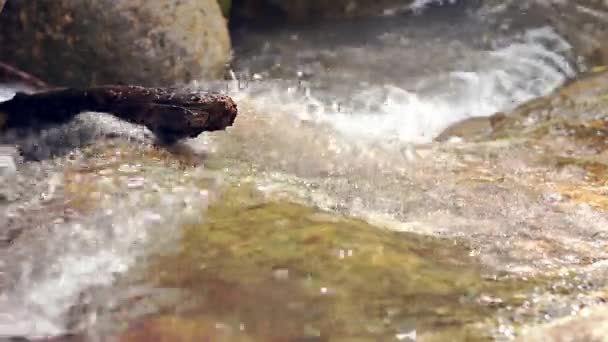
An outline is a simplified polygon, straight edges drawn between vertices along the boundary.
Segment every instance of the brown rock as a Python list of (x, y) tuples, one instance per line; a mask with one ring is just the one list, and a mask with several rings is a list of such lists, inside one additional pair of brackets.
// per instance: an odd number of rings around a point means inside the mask
[(216, 78), (222, 75), (225, 64), (230, 59), (230, 43), (225, 20), (216, 0), (185, 0), (181, 1), (163, 0), (152, 1), (136, 0), (45, 0), (33, 1), (11, 0), (6, 5), (0, 17), (0, 24), (3, 28), (0, 32), (0, 59), (51, 83), (62, 86), (86, 86), (102, 84), (138, 84), (146, 86), (164, 86), (196, 79)]
[(434, 140), (440, 142), (448, 141), (452, 138), (464, 138), (468, 140), (470, 138), (486, 135), (490, 132), (492, 128), (490, 118), (486, 117), (472, 117), (457, 122), (449, 126), (440, 133)]
[(547, 324), (531, 328), (518, 339), (519, 341), (536, 342), (534, 341), (553, 342), (596, 341), (608, 341), (608, 309), (604, 306), (584, 310), (575, 316), (563, 318)]
[(124, 342), (165, 341), (183, 342), (226, 341), (246, 342), (251, 340), (248, 336), (237, 330), (227, 325), (219, 323), (206, 317), (185, 318), (170, 316), (161, 316), (132, 323), (124, 334), (120, 336), (119, 341)]

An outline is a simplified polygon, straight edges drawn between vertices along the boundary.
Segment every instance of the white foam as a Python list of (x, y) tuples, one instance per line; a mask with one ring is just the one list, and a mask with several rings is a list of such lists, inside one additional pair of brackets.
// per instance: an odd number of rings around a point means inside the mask
[[(450, 124), (474, 116), (488, 116), (500, 111), (508, 110), (530, 99), (548, 94), (576, 73), (566, 56), (572, 47), (550, 27), (543, 27), (528, 31), (510, 44), (492, 51), (482, 52), (482, 60), (477, 70), (453, 71), (421, 82), (420, 90), (407, 90), (395, 84), (363, 87), (350, 98), (350, 104), (328, 106), (319, 100), (323, 94), (306, 88), (304, 96), (299, 98), (291, 96), (283, 97), (276, 92), (254, 93), (256, 103), (273, 108), (283, 105), (295, 108), (291, 111), (301, 119), (332, 125), (338, 132), (358, 140), (365, 139), (397, 139), (403, 142), (418, 143), (429, 142)], [(246, 92), (236, 96), (246, 96)]]
[[(164, 193), (160, 202), (154, 205), (145, 201), (142, 192), (131, 192), (125, 200), (113, 201), (112, 205), (98, 214), (77, 223), (61, 224), (55, 227), (56, 232), (49, 237), (40, 251), (32, 252), (35, 256), (23, 261), (19, 284), (0, 297), (0, 336), (48, 337), (65, 333), (68, 325), (68, 311), (77, 303), (79, 295), (87, 288), (112, 285), (117, 276), (128, 270), (139, 257), (150, 248), (149, 241), (151, 236), (162, 234), (164, 244), (179, 234), (170, 234), (164, 230), (174, 231), (179, 222), (200, 215), (200, 194), (198, 190), (179, 187)], [(199, 210), (188, 209), (188, 203), (196, 206)], [(41, 267), (42, 271), (33, 272), (32, 269)]]
[[(564, 55), (569, 51), (570, 45), (548, 27), (527, 32), (521, 41), (488, 53), (488, 58), (495, 59), (489, 68), (476, 71), (451, 72), (444, 84), (437, 84), (440, 93), (425, 94), (407, 91), (395, 86), (386, 86), (377, 91), (384, 93), (387, 100), (379, 107), (381, 111), (373, 112), (360, 110), (349, 113), (330, 113), (320, 116), (321, 120), (332, 124), (337, 130), (360, 137), (397, 138), (403, 141), (421, 143), (428, 142), (450, 124), (472, 116), (487, 116), (499, 111), (506, 110), (535, 97), (548, 94), (576, 73)], [(362, 98), (379, 99), (368, 89), (358, 94)], [(456, 85), (441, 92), (446, 82)]]
[(1, 335), (26, 336), (51, 336), (60, 334), (65, 332), (64, 315), (75, 302), (79, 292), (90, 286), (110, 285), (114, 279), (114, 275), (123, 272), (127, 269), (130, 262), (125, 256), (110, 250), (101, 249), (91, 255), (69, 254), (61, 257), (51, 266), (56, 274), (41, 281), (30, 283), (29, 278), (24, 278), (22, 285), (26, 291), (20, 291), (23, 295), (12, 293), (13, 299), (5, 298), (0, 301), (6, 309), (10, 308), (10, 313), (0, 309), (0, 331)]
[(4, 87), (0, 87), (0, 102), (9, 100), (10, 99), (15, 96), (15, 91), (12, 89)]
[(415, 12), (419, 12), (423, 10), (429, 6), (429, 5), (436, 4), (442, 5), (447, 4), (454, 4), (458, 1), (456, 0), (415, 0), (410, 4), (409, 8)]

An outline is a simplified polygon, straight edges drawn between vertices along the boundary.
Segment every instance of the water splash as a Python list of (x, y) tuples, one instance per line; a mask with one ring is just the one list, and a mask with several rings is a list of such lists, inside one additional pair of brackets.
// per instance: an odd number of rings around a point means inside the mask
[(261, 106), (261, 110), (280, 107), (293, 107), (293, 103), (301, 103), (300, 108), (289, 111), (299, 119), (331, 125), (339, 132), (357, 139), (394, 140), (411, 143), (428, 143), (450, 124), (470, 117), (491, 115), (499, 111), (505, 111), (535, 97), (546, 95), (575, 75), (576, 71), (569, 59), (573, 47), (550, 27), (543, 27), (527, 31), (519, 36), (512, 38), (511, 42), (494, 50), (478, 52), (479, 65), (473, 70), (456, 70), (418, 80), (412, 85), (409, 79), (405, 84), (363, 85), (346, 99), (328, 96), (325, 90), (318, 90), (312, 85), (301, 84), (285, 87), (281, 81), (272, 86), (273, 81), (248, 83), (232, 95), (238, 98), (253, 99)]
[[(181, 222), (198, 222), (201, 218), (201, 212), (207, 205), (207, 192), (188, 183), (194, 179), (200, 181), (201, 170), (194, 170), (186, 176), (175, 173), (167, 173), (148, 164), (144, 172), (139, 164), (124, 164), (120, 167), (104, 169), (91, 181), (82, 180), (80, 187), (94, 186), (97, 190), (92, 194), (97, 202), (95, 211), (86, 215), (75, 215), (68, 219), (60, 219), (29, 237), (27, 231), (4, 254), (6, 258), (0, 266), (5, 277), (9, 277), (0, 296), (0, 336), (48, 337), (68, 333), (72, 324), (86, 324), (95, 322), (97, 312), (87, 312), (74, 323), (69, 315), (70, 310), (79, 303), (80, 295), (88, 289), (109, 286), (123, 273), (147, 253), (170, 245), (177, 235), (172, 233)], [(44, 181), (50, 185), (43, 201), (62, 201), (66, 184), (60, 173)], [(21, 215), (8, 209), (7, 215)], [(111, 161), (101, 160), (102, 165)]]
[[(336, 105), (337, 97), (325, 88), (316, 88), (314, 83), (269, 81), (254, 82), (243, 89), (228, 90), (239, 102), (242, 112), (234, 127), (223, 137), (203, 137), (192, 142), (193, 147), (211, 146), (223, 157), (243, 164), (255, 171), (255, 178), (263, 189), (272, 193), (283, 192), (323, 208), (363, 218), (396, 230), (455, 237), (474, 237), (489, 233), (504, 237), (495, 243), (482, 245), (475, 252), (486, 264), (511, 271), (529, 272), (542, 267), (553, 267), (567, 261), (534, 257), (530, 251), (518, 254), (508, 245), (521, 243), (515, 232), (528, 231), (529, 226), (552, 227), (552, 238), (572, 239), (575, 230), (583, 228), (584, 214), (570, 213), (577, 223), (559, 214), (547, 215), (547, 204), (525, 191), (508, 191), (494, 182), (470, 188), (461, 183), (481, 172), (491, 179), (502, 172), (507, 175), (532, 173), (535, 167), (518, 158), (517, 149), (507, 144), (498, 161), (487, 161), (482, 155), (466, 150), (477, 146), (426, 145), (448, 125), (468, 117), (489, 115), (512, 108), (527, 100), (550, 93), (577, 72), (570, 62), (571, 46), (550, 28), (540, 27), (495, 43), (495, 49), (474, 51), (467, 55), (473, 63), (469, 68), (454, 67), (446, 72), (389, 85), (368, 83)], [(462, 165), (474, 164), (477, 170), (469, 170)], [(514, 190), (522, 185), (508, 183)], [(494, 146), (480, 147), (494, 152)]]
[(458, 1), (456, 0), (414, 0), (409, 6), (410, 9), (416, 13), (419, 13), (425, 9), (429, 6), (435, 4), (441, 5), (448, 4), (454, 4)]

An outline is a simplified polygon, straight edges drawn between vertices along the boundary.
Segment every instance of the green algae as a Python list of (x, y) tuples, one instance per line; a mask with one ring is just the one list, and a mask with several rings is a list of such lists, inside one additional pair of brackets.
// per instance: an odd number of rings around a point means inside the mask
[(221, 9), (224, 16), (224, 17), (229, 18), (230, 14), (231, 6), (231, 0), (218, 0), (218, 3)]
[[(395, 340), (395, 335), (416, 329), (420, 340), (489, 340), (496, 324), (497, 313), (511, 307), (520, 307), (534, 287), (546, 288), (553, 281), (547, 277), (525, 280), (514, 278), (495, 280), (486, 276), (494, 272), (483, 267), (464, 242), (385, 230), (362, 221), (277, 199), (274, 195), (262, 194), (249, 185), (235, 186), (211, 190), (215, 199), (208, 211), (200, 210), (200, 218), (181, 228), (178, 247), (161, 256), (152, 258), (143, 283), (162, 289), (172, 288), (183, 294), (140, 321), (135, 309), (132, 318), (125, 321), (127, 331), (121, 336), (123, 341), (145, 341), (156, 334), (173, 341), (197, 341), (206, 338), (219, 341), (292, 341), (300, 338), (316, 341), (358, 341)], [(212, 180), (204, 178), (198, 157), (188, 153), (170, 153), (155, 148), (141, 149), (119, 145), (85, 149), (86, 167), (73, 168), (67, 176), (80, 178), (66, 182), (83, 204), (89, 194), (101, 191), (91, 179), (100, 176), (121, 183), (121, 165), (138, 165), (136, 173), (127, 172), (128, 177), (141, 176), (167, 189), (180, 184), (208, 189), (216, 187)], [(217, 332), (216, 325), (231, 327), (231, 333)], [(571, 161), (558, 159), (556, 167), (566, 165)]]
[(160, 256), (151, 262), (149, 276), (157, 286), (184, 289), (194, 305), (183, 315), (209, 317), (234, 325), (247, 327), (244, 332), (258, 340), (291, 340), (297, 338), (316, 338), (320, 340), (392, 340), (398, 334), (414, 330), (432, 339), (449, 336), (465, 340), (488, 338), (487, 331), (481, 328), (499, 307), (518, 304), (537, 281), (515, 279), (496, 281), (483, 276), (482, 268), (469, 254), (469, 250), (464, 243), (405, 233), (398, 233), (374, 227), (362, 221), (343, 217), (292, 203), (267, 200), (247, 186), (228, 189), (206, 213), (204, 223), (185, 226), (178, 251)]
[[(395, 340), (395, 335), (416, 329), (420, 340), (489, 340), (493, 331), (497, 312), (506, 308), (520, 306), (534, 287), (545, 288), (552, 280), (545, 277), (527, 280), (508, 278), (497, 281), (485, 276), (493, 272), (481, 265), (464, 242), (385, 230), (361, 221), (261, 194), (250, 185), (213, 189), (214, 203), (207, 212), (200, 208), (201, 219), (181, 228), (178, 247), (161, 256), (152, 258), (143, 283), (160, 288), (172, 288), (184, 293), (142, 321), (128, 319), (123, 341), (144, 341), (156, 333), (174, 341), (194, 341), (209, 337), (213, 340), (246, 341), (291, 341), (300, 338), (322, 341), (356, 341)], [(216, 187), (212, 181), (201, 176), (197, 157), (188, 153), (170, 153), (155, 148), (141, 149), (118, 145), (85, 149), (86, 168), (78, 167), (71, 171), (79, 179), (67, 183), (82, 204), (89, 194), (100, 191), (90, 179), (103, 173), (105, 179), (121, 179), (121, 165), (138, 165), (136, 173), (128, 173), (128, 177), (143, 176), (167, 189), (189, 179), (185, 184), (207, 189)], [(233, 332), (227, 335), (216, 332), (215, 322), (223, 326), (230, 326)]]

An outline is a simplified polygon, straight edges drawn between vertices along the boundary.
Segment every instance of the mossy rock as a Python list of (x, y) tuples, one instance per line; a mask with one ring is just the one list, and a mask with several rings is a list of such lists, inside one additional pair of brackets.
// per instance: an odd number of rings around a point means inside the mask
[(230, 14), (231, 6), (231, 0), (218, 0), (218, 2), (222, 11), (222, 12), (226, 18), (228, 18)]
[(0, 33), (0, 60), (13, 64), (55, 85), (76, 86), (88, 86), (94, 84), (137, 84), (147, 86), (165, 86), (197, 79), (213, 79), (221, 76), (230, 57), (230, 41), (225, 19), (216, 0), (156, 1), (132, 0), (94, 0), (90, 1), (68, 0), (42, 0), (38, 1), (11, 1), (7, 3), (0, 17), (0, 25), (4, 28)]
[(509, 138), (528, 138), (535, 141), (550, 136), (556, 132), (564, 132), (574, 140), (589, 147), (595, 147), (602, 150), (606, 149), (605, 138), (608, 126), (608, 71), (604, 68), (596, 68), (590, 72), (579, 75), (576, 79), (572, 80), (549, 95), (531, 100), (520, 105), (508, 112), (495, 114), (489, 117), (475, 117), (456, 122), (445, 129), (435, 140), (440, 141), (445, 141), (452, 137), (460, 137), (467, 141), (491, 140)]
[(466, 245), (434, 238), (383, 230), (363, 222), (295, 204), (268, 200), (247, 186), (241, 186), (225, 192), (205, 215), (205, 223), (186, 226), (178, 250), (152, 260), (148, 275), (155, 287), (184, 289), (192, 303), (200, 303), (183, 317), (211, 317), (219, 322), (227, 322), (236, 330), (241, 323), (254, 340), (291, 340), (299, 338), (338, 341), (390, 339), (397, 334), (416, 329), (418, 334), (461, 336), (483, 340), (487, 336), (478, 330), (477, 324), (483, 324), (499, 306), (518, 303), (517, 296), (531, 289), (533, 281), (496, 281), (483, 278), (479, 264), (469, 255)]
[(534, 327), (529, 327), (525, 333), (515, 341), (528, 342), (555, 342), (578, 341), (608, 341), (608, 308), (604, 305), (583, 309), (577, 314), (562, 318), (550, 323)]
[(214, 341), (219, 342), (247, 342), (252, 341), (245, 334), (235, 333), (229, 330), (218, 327), (216, 322), (205, 317), (185, 318), (170, 316), (164, 316), (130, 323), (128, 330), (120, 337), (120, 342), (136, 342), (159, 341), (184, 342)]

